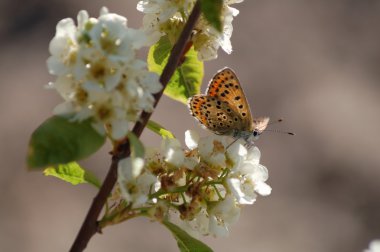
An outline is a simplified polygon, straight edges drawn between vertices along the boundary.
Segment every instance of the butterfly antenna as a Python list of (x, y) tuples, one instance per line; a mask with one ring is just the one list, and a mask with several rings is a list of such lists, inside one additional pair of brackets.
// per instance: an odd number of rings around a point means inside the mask
[(294, 134), (296, 133), (283, 131), (277, 130), (266, 129), (263, 131), (268, 132), (273, 132), (278, 133), (292, 135), (296, 135)]
[(275, 121), (273, 121), (269, 123), (267, 124), (270, 125), (282, 122), (283, 120), (283, 118), (280, 118)]

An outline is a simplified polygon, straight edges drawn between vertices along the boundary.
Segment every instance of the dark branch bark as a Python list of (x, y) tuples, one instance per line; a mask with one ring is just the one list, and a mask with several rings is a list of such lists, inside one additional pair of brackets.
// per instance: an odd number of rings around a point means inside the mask
[[(97, 220), (105, 203), (113, 188), (117, 180), (117, 168), (119, 160), (130, 155), (130, 149), (128, 139), (124, 139), (117, 147), (113, 154), (111, 165), (107, 175), (98, 193), (94, 199), (85, 219), (77, 236), (70, 250), (72, 252), (82, 251), (86, 248), (89, 241), (93, 235), (99, 231), (98, 223)], [(159, 93), (155, 94), (155, 99), (154, 108), (160, 99), (167, 84), (174, 73), (181, 58), (192, 31), (200, 15), (200, 3), (197, 1), (187, 23), (186, 24), (177, 42), (173, 47), (167, 63), (160, 77), (160, 81), (163, 87), (163, 88)], [(142, 133), (152, 113), (143, 112), (140, 117), (140, 119), (135, 125), (133, 129), (134, 134), (139, 137)]]

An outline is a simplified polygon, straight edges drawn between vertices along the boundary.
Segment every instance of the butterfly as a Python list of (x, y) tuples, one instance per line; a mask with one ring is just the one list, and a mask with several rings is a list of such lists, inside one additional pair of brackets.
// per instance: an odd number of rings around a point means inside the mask
[(253, 140), (256, 140), (261, 133), (265, 130), (269, 122), (269, 117), (265, 117), (253, 118), (251, 113), (250, 108), (240, 84), (239, 80), (233, 70), (227, 67), (218, 71), (208, 84), (206, 94), (200, 94), (192, 96), (189, 100), (188, 105), (192, 115), (205, 127), (210, 130), (219, 135), (229, 135), (236, 139), (243, 138), (248, 145), (253, 145)]

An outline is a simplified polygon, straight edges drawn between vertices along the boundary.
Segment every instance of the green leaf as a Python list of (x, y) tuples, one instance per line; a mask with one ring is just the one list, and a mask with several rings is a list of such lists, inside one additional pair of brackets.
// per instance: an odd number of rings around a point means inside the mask
[(177, 241), (178, 246), (181, 252), (212, 252), (212, 249), (205, 244), (186, 233), (186, 232), (176, 225), (172, 223), (167, 221), (163, 221), (162, 223), (169, 229)]
[(175, 138), (175, 136), (170, 131), (166, 129), (162, 126), (156, 122), (152, 120), (149, 120), (147, 126), (147, 128), (154, 132), (155, 133), (159, 135), (163, 138), (166, 139), (171, 138)]
[(216, 29), (220, 32), (222, 32), (222, 22), (221, 17), (222, 19), (222, 14), (223, 0), (202, 0), (200, 1), (201, 5), (201, 9), (202, 13), (208, 22)]
[(33, 133), (30, 140), (28, 150), (27, 163), (30, 168), (43, 168), (49, 166), (60, 164), (65, 164), (74, 161), (82, 159), (96, 152), (105, 142), (105, 136), (100, 135), (91, 125), (91, 119), (85, 120), (81, 122), (71, 122), (68, 117), (57, 116), (53, 116), (41, 124)]
[(143, 158), (145, 154), (145, 150), (144, 146), (137, 136), (132, 132), (129, 132), (128, 135), (129, 142), (131, 146), (131, 156), (135, 158), (136, 157), (138, 157)]
[[(178, 67), (165, 89), (164, 94), (171, 98), (186, 104), (189, 97), (194, 95), (200, 93), (200, 87), (202, 83), (203, 75), (203, 62), (199, 61), (197, 57), (197, 53), (193, 47), (186, 54), (184, 62)], [(155, 72), (160, 75), (162, 72), (167, 62), (172, 46), (167, 36), (165, 36), (160, 39), (161, 40), (150, 48), (147, 61), (149, 70)]]
[(100, 188), (101, 184), (99, 180), (97, 179), (95, 175), (81, 167), (78, 163), (74, 162), (72, 162), (65, 164), (61, 164), (46, 168), (43, 172), (45, 176), (53, 176), (70, 183), (74, 185), (85, 183), (88, 183), (94, 185), (95, 187)]

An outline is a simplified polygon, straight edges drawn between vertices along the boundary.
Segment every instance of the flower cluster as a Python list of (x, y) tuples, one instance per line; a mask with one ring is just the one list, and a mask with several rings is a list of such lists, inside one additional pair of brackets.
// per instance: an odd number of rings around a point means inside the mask
[(144, 209), (150, 217), (159, 220), (168, 219), (176, 223), (188, 232), (194, 235), (205, 235), (224, 236), (228, 235), (229, 227), (239, 219), (241, 206), (255, 203), (258, 194), (265, 196), (271, 194), (271, 187), (264, 182), (268, 179), (268, 170), (259, 163), (260, 152), (257, 146), (247, 149), (240, 140), (229, 145), (229, 137), (213, 135), (200, 138), (194, 131), (186, 131), (185, 139), (188, 150), (183, 150), (177, 139), (165, 139), (160, 149), (149, 149), (144, 161), (140, 158), (128, 158), (121, 161), (118, 168), (118, 182), (121, 194), (133, 214), (135, 208)]
[[(164, 35), (168, 35), (171, 42), (174, 43), (187, 20), (189, 16), (190, 12), (196, 1), (194, 0), (178, 0), (174, 1), (168, 0), (142, 0), (137, 4), (137, 9), (145, 14), (143, 21), (144, 28), (149, 35), (152, 41), (158, 41), (159, 38)], [(193, 31), (192, 42), (196, 51), (198, 51), (198, 58), (203, 61), (210, 60), (217, 58), (217, 50), (221, 47), (225, 52), (229, 54), (232, 52), (232, 48), (230, 40), (233, 29), (232, 25), (233, 17), (238, 15), (239, 11), (236, 9), (229, 6), (231, 4), (240, 3), (244, 0), (223, 0), (222, 13), (221, 11), (222, 32), (217, 31), (213, 26), (209, 24), (203, 15), (200, 18)]]
[(113, 139), (119, 139), (125, 136), (128, 131), (131, 122), (135, 122), (142, 110), (149, 112), (153, 110), (154, 99), (152, 94), (157, 93), (162, 88), (157, 75), (146, 70), (146, 63), (136, 58), (136, 50), (151, 43), (143, 31), (128, 28), (126, 18), (110, 12), (102, 7), (99, 18), (90, 18), (86, 11), (80, 11), (77, 17), (78, 23), (76, 27), (72, 18), (63, 19), (57, 24), (55, 36), (50, 43), (49, 50), (51, 55), (47, 62), (50, 74), (58, 76), (54, 82), (49, 83), (49, 87), (53, 88), (66, 100), (55, 108), (55, 114), (74, 114), (73, 120), (83, 120), (91, 117), (94, 118), (93, 126), (100, 132), (104, 132), (104, 125)]

